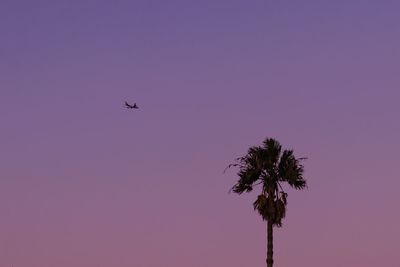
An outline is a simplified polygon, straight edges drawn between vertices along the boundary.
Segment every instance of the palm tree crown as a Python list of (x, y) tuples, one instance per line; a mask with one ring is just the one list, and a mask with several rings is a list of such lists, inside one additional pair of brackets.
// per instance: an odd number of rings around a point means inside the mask
[(282, 153), (282, 148), (279, 142), (272, 138), (266, 138), (262, 146), (256, 146), (250, 147), (246, 155), (237, 159), (237, 163), (229, 165), (240, 167), (238, 172), (239, 180), (232, 188), (233, 192), (240, 194), (252, 191), (255, 186), (261, 184), (262, 186), (262, 191), (253, 204), (254, 209), (257, 210), (264, 220), (271, 222), (274, 226), (282, 227), (282, 220), (285, 216), (287, 200), (287, 193), (283, 191), (282, 183), (287, 183), (291, 187), (298, 189), (304, 189), (306, 186), (306, 182), (303, 176), (304, 169), (300, 162), (303, 158), (296, 158), (293, 153), (293, 150), (284, 150)]

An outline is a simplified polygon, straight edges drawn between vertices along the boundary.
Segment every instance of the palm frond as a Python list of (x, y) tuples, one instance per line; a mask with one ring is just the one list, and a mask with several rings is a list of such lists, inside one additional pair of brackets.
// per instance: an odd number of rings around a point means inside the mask
[(304, 169), (303, 165), (300, 163), (300, 159), (296, 159), (294, 155), (292, 150), (285, 150), (282, 154), (279, 163), (278, 168), (279, 176), (279, 180), (287, 182), (290, 186), (296, 189), (302, 189), (306, 187), (306, 182), (303, 177)]
[[(266, 195), (262, 194), (261, 193), (253, 204), (254, 211), (256, 209), (261, 216), (264, 221), (270, 221), (275, 225), (279, 227), (283, 226), (282, 225), (282, 221), (284, 218), (286, 214), (286, 199), (281, 198), (273, 199), (273, 196)], [(283, 195), (286, 194), (285, 192)]]
[(271, 138), (267, 138), (263, 143), (263, 152), (264, 150), (263, 156), (264, 160), (263, 165), (264, 168), (270, 176), (274, 176), (275, 171), (281, 152), (281, 147), (280, 143), (276, 140)]

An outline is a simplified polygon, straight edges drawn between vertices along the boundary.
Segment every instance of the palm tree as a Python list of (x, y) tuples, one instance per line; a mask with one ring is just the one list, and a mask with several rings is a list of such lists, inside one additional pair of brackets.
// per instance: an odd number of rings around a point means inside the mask
[(254, 209), (261, 215), (263, 220), (267, 221), (267, 257), (266, 259), (267, 267), (273, 267), (273, 226), (281, 227), (283, 218), (285, 217), (287, 201), (287, 194), (283, 189), (282, 184), (286, 182), (289, 186), (299, 190), (307, 187), (306, 182), (303, 176), (303, 167), (300, 162), (303, 158), (296, 158), (291, 150), (284, 150), (281, 154), (281, 145), (276, 139), (268, 138), (264, 141), (262, 146), (254, 146), (249, 148), (248, 153), (244, 156), (236, 159), (236, 163), (229, 165), (228, 167), (234, 166), (239, 168), (238, 174), (239, 178), (238, 182), (232, 187), (232, 191), (238, 194), (252, 191), (255, 186), (261, 184), (262, 188), (261, 193), (253, 204)]

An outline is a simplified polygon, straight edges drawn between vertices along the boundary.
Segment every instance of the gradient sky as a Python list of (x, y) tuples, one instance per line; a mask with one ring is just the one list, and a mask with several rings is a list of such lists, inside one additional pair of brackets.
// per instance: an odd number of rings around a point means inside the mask
[[(283, 228), (275, 230), (275, 266), (374, 267), (398, 267), (400, 242), (399, 181), (400, 91), (400, 5), (399, 1), (365, 0), (327, 1), (213, 0), (55, 1), (1, 0), (0, 8), (0, 266), (31, 267), (132, 267), (168, 267), (265, 266), (266, 238), (265, 224), (251, 208), (257, 193), (241, 196), (227, 193), (237, 179), (234, 169), (222, 174), (225, 167), (236, 157), (245, 154), (248, 146), (260, 144), (265, 137), (275, 137), (287, 148), (294, 148), (296, 156), (308, 156), (305, 166), (309, 189), (300, 193), (289, 189), (288, 212)], [(141, 109), (132, 112), (123, 108), (124, 100), (138, 103)]]

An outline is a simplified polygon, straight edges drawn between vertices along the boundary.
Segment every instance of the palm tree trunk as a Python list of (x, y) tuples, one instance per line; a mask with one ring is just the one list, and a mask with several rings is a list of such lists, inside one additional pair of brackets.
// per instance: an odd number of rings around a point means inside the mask
[(272, 267), (273, 265), (273, 226), (272, 222), (268, 221), (267, 224), (267, 260), (266, 258), (267, 267)]

